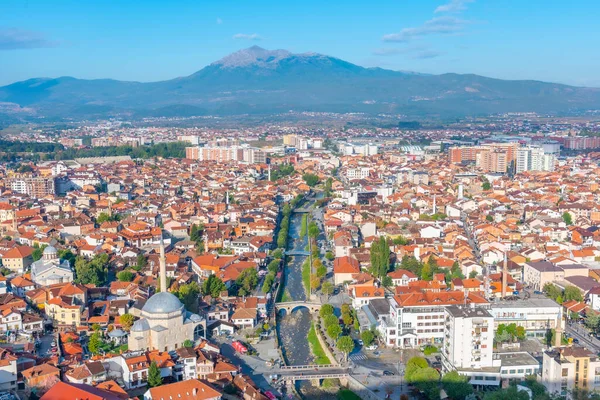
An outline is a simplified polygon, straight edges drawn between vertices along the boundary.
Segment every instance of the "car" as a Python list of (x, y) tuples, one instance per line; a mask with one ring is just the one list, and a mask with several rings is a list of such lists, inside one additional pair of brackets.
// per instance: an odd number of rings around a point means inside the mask
[(378, 357), (379, 357), (381, 353), (378, 351), (374, 351), (373, 354), (373, 356)]
[(375, 344), (372, 344), (368, 346), (365, 348), (368, 350), (375, 350), (379, 347)]
[(573, 338), (573, 343), (579, 343), (579, 340), (577, 338)]
[(386, 370), (384, 370), (383, 373), (384, 376), (393, 376), (395, 375), (394, 372)]
[(534, 294), (538, 295), (542, 295), (544, 293), (541, 291), (536, 290), (535, 292), (534, 290)]
[(362, 345), (363, 347), (364, 343), (362, 339), (358, 339), (357, 342), (361, 347)]

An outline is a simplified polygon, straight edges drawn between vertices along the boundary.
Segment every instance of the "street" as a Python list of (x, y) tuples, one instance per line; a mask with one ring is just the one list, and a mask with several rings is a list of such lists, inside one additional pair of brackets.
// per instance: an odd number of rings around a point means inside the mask
[(575, 323), (567, 324), (565, 331), (569, 336), (577, 339), (581, 345), (585, 346), (590, 350), (597, 354), (600, 353), (600, 340), (590, 335), (588, 330), (582, 325)]

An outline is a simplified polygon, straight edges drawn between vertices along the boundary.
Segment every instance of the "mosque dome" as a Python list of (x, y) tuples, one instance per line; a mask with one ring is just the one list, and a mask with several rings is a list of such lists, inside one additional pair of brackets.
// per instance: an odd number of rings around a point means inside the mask
[(180, 300), (176, 296), (171, 293), (167, 292), (159, 292), (150, 297), (146, 302), (142, 309), (142, 313), (150, 314), (169, 313), (177, 311), (181, 311), (184, 307)]

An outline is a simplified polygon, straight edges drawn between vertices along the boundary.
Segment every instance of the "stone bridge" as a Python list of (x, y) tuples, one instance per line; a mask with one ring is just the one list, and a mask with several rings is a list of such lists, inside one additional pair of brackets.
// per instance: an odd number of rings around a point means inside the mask
[(275, 311), (285, 310), (287, 314), (298, 308), (304, 307), (308, 309), (312, 313), (318, 312), (321, 308), (322, 304), (317, 302), (303, 301), (293, 301), (289, 302), (283, 302), (275, 303)]

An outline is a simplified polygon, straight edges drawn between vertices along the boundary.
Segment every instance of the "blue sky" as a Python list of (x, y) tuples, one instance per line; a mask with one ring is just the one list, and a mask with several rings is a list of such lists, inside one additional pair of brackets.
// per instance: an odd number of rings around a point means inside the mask
[(1, 0), (0, 5), (0, 85), (35, 77), (74, 76), (80, 78), (110, 78), (126, 80), (153, 81), (188, 75), (234, 51), (254, 45), (270, 49), (282, 48), (295, 52), (317, 52), (337, 57), (364, 66), (432, 73), (459, 72), (509, 79), (533, 79), (600, 87), (600, 27), (596, 19), (600, 12), (600, 0), (579, 0), (575, 7), (562, 0), (462, 0), (294, 1), (196, 0), (192, 1), (50, 0)]

